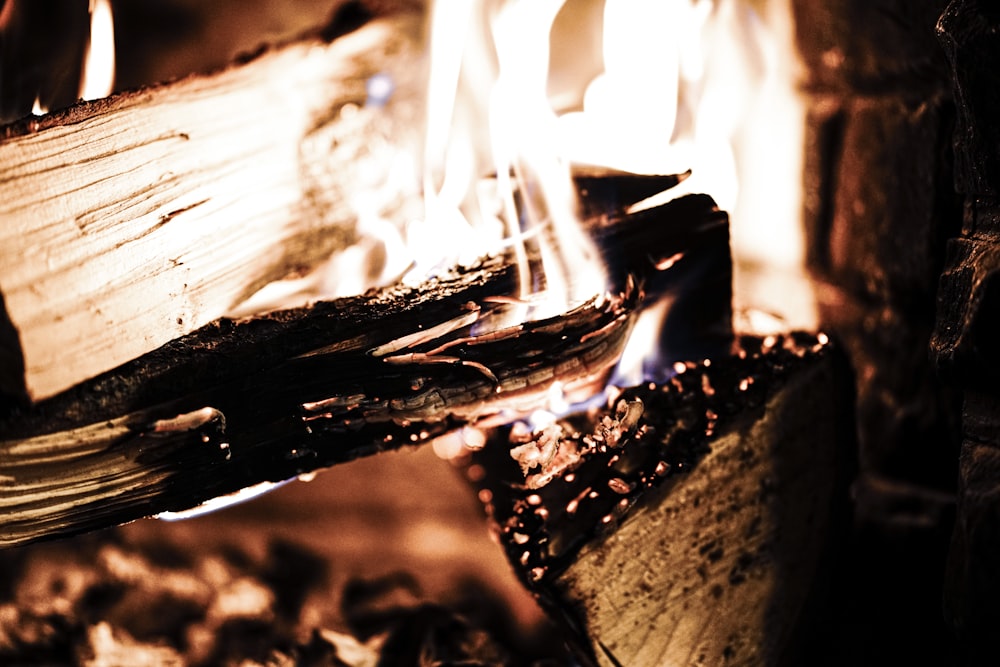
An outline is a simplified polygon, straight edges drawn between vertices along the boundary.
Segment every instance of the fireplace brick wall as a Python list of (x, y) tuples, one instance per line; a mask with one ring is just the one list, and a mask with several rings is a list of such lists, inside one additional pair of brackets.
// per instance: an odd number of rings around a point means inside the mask
[(846, 545), (838, 592), (830, 607), (832, 634), (851, 638), (831, 664), (860, 664), (882, 655), (896, 664), (951, 664), (958, 651), (952, 631), (945, 622), (941, 603), (949, 541), (954, 519), (960, 414), (957, 388), (942, 378), (929, 352), (935, 323), (938, 285), (946, 256), (946, 239), (961, 233), (961, 201), (953, 185), (952, 139), (955, 115), (948, 61), (934, 30), (947, 0), (855, 0), (833, 3), (792, 0), (797, 42), (806, 73), (803, 85), (807, 108), (804, 208), (807, 237), (807, 265), (817, 281), (822, 325), (832, 331), (850, 358), (856, 376), (857, 474), (852, 490), (854, 521)]

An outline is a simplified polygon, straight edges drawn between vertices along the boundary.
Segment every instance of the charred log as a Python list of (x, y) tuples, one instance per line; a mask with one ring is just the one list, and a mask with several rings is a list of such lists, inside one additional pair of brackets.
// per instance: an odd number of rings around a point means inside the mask
[[(673, 290), (685, 296), (676, 300), (699, 314), (692, 322), (712, 321), (712, 327), (689, 337), (725, 350), (730, 340), (730, 309), (728, 264), (701, 295), (685, 276), (728, 255), (728, 221), (707, 196), (689, 196), (638, 214), (613, 214), (590, 222), (621, 288), (602, 303), (587, 303), (557, 318), (503, 328), (490, 325), (508, 309), (515, 278), (508, 259), (500, 257), (413, 288), (400, 287), (238, 322), (223, 320), (46, 402), (10, 411), (2, 427), (3, 478), (0, 484), (4, 543), (11, 544), (118, 523), (159, 512), (181, 510), (258, 483), (280, 481), (322, 467), (388, 448), (423, 442), (463, 423), (537, 405), (556, 381), (567, 391), (595, 391), (614, 365), (645, 297)], [(668, 268), (662, 261), (680, 255)]]

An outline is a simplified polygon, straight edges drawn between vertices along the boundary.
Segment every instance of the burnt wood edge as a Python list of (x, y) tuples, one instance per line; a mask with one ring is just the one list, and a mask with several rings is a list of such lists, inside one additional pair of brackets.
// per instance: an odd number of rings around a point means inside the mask
[[(510, 257), (494, 256), (474, 266), (440, 274), (413, 288), (401, 285), (239, 320), (222, 318), (115, 369), (39, 403), (30, 406), (8, 397), (0, 408), (0, 439), (22, 438), (59, 431), (118, 417), (278, 366), (292, 358), (320, 349), (357, 353), (457, 316), (467, 302), (482, 303), (488, 298), (516, 293), (516, 276)], [(626, 292), (631, 282), (643, 291), (644, 302), (651, 302), (669, 293), (675, 296), (691, 293), (689, 314), (698, 325), (688, 324), (689, 338), (696, 339), (708, 329), (707, 341), (718, 351), (726, 350), (731, 340), (731, 308), (728, 216), (706, 195), (688, 195), (651, 209), (629, 214), (618, 211), (609, 216), (594, 216), (585, 223), (609, 269), (609, 292)], [(713, 299), (709, 300), (692, 277), (703, 275), (708, 267), (715, 273), (708, 283)], [(663, 259), (678, 256), (667, 271), (656, 269)], [(697, 358), (681, 348), (672, 358)], [(667, 331), (667, 339), (682, 338), (680, 332)]]
[(4, 442), (0, 541), (10, 544), (24, 539), (111, 525), (159, 512), (184, 510), (210, 499), (265, 482), (278, 482), (322, 467), (410, 444), (417, 444), (469, 420), (508, 408), (537, 407), (554, 381), (565, 378), (566, 385), (602, 383), (626, 341), (636, 303), (635, 298), (611, 301), (604, 307), (584, 306), (555, 319), (527, 325), (515, 337), (456, 350), (463, 361), (437, 364), (374, 356), (367, 350), (351, 353), (322, 353), (291, 359), (279, 367), (241, 378), (229, 384), (105, 422), (42, 437)]

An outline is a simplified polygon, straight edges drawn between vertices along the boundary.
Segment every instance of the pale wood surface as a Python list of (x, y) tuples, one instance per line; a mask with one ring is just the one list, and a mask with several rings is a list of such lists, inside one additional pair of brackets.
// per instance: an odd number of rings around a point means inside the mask
[(606, 538), (587, 547), (554, 585), (567, 600), (578, 603), (600, 664), (633, 666), (738, 664), (743, 665), (781, 665), (814, 582), (828, 536), (837, 458), (836, 405), (826, 389), (834, 383), (829, 360), (798, 374), (767, 403), (762, 418), (736, 426), (711, 443), (711, 452), (689, 472), (644, 498), (642, 507)]
[[(217, 318), (267, 282), (317, 262), (351, 241), (355, 214), (351, 195), (384, 186), (398, 150), (404, 150), (414, 129), (421, 69), (417, 41), (420, 22), (408, 17), (376, 20), (329, 43), (318, 37), (266, 52), (227, 70), (83, 104), (41, 118), (24, 120), (0, 131), (0, 292), (16, 337), (7, 331), (5, 368), (0, 368), (0, 389), (41, 399), (140, 355)], [(396, 89), (387, 105), (366, 104), (366, 82), (377, 73), (389, 74)], [(394, 206), (393, 192), (385, 192), (386, 206)], [(24, 367), (22, 376), (17, 367), (18, 344)]]

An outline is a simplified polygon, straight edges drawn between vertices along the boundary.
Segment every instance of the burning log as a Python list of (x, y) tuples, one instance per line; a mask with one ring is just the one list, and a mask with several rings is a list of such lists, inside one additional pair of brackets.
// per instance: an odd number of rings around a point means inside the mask
[(389, 151), (401, 151), (418, 125), (419, 18), (400, 16), (369, 21), (351, 32), (365, 18), (343, 11), (326, 31), (280, 48), (265, 50), (228, 69), (78, 105), (45, 116), (28, 118), (0, 129), (0, 321), (0, 390), (38, 401), (135, 358), (220, 317), (266, 283), (312, 267), (355, 238), (352, 194), (382, 188), (388, 208), (401, 203), (387, 175), (394, 163)]
[(678, 374), (664, 384), (635, 387), (612, 395), (606, 407), (569, 417), (527, 436), (514, 429), (470, 455), (469, 476), (483, 487), (480, 495), (498, 524), (501, 543), (524, 582), (576, 632), (583, 655), (605, 665), (718, 664), (778, 664), (808, 625), (806, 613), (823, 585), (819, 573), (831, 563), (838, 523), (844, 518), (845, 457), (854, 441), (846, 366), (821, 335), (793, 334), (741, 339), (736, 356), (674, 366)]
[[(888, 8), (868, 2), (849, 2), (835, 6), (805, 1), (793, 3), (801, 55), (808, 67), (807, 158), (804, 181), (809, 268), (825, 287), (819, 294), (823, 322), (842, 340), (858, 376), (858, 412), (862, 470), (865, 475), (947, 489), (955, 470), (939, 464), (936, 457), (948, 432), (951, 408), (927, 358), (927, 346), (934, 320), (934, 296), (944, 257), (942, 240), (956, 231), (958, 216), (950, 169), (941, 156), (946, 153), (953, 122), (946, 61), (935, 40), (934, 26), (946, 1), (922, 0)], [(929, 434), (918, 442), (914, 433)]]
[[(222, 320), (61, 395), (27, 409), (13, 408), (0, 429), (3, 475), (0, 480), (1, 543), (12, 544), (119, 523), (155, 513), (188, 509), (205, 501), (261, 483), (276, 482), (383, 449), (422, 442), (466, 422), (490, 417), (502, 409), (532, 409), (560, 382), (564, 391), (600, 388), (617, 359), (643, 300), (676, 291), (675, 307), (693, 323), (712, 322), (695, 336), (667, 336), (668, 352), (689, 356), (682, 343), (728, 347), (730, 324), (728, 221), (707, 196), (695, 195), (632, 214), (619, 211), (592, 217), (588, 224), (615, 276), (610, 300), (585, 304), (556, 318), (498, 328), (491, 323), (505, 315), (514, 285), (514, 266), (503, 256), (411, 289), (400, 287), (238, 322)], [(714, 279), (692, 285), (689, 279), (708, 267)]]

